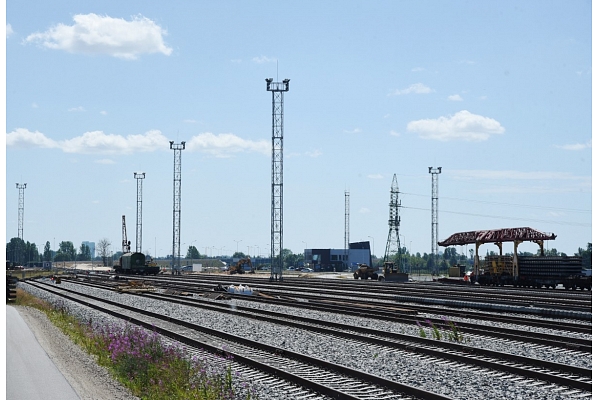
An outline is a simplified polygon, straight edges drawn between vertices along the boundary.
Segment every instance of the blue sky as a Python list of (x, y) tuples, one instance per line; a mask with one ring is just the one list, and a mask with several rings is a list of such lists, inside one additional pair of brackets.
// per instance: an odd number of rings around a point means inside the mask
[[(275, 2), (209, 1), (205, 2), (81, 1), (7, 1), (6, 8), (6, 240), (18, 235), (18, 191), (14, 183), (25, 183), (24, 239), (42, 246), (48, 240), (54, 250), (60, 241), (83, 242), (109, 238), (115, 251), (121, 248), (121, 215), (126, 215), (129, 238), (135, 248), (137, 186), (133, 172), (143, 172), (143, 250), (160, 256), (171, 253), (173, 222), (173, 154), (168, 141), (187, 142), (182, 154), (181, 255), (191, 243), (208, 255), (244, 253), (265, 255), (270, 251), (271, 175), (271, 93), (266, 91), (265, 78), (290, 79), (290, 90), (284, 96), (284, 247), (297, 253), (306, 248), (344, 248), (345, 191), (350, 192), (350, 241), (370, 240), (378, 257), (383, 255), (388, 234), (390, 187), (395, 173), (401, 194), (401, 240), (414, 253), (431, 251), (431, 177), (427, 167), (443, 167), (439, 180), (439, 240), (461, 231), (528, 226), (558, 235), (549, 245), (571, 255), (592, 240), (592, 1), (338, 1)], [(538, 246), (526, 243), (518, 249), (535, 252)], [(492, 244), (480, 250), (498, 250)]]

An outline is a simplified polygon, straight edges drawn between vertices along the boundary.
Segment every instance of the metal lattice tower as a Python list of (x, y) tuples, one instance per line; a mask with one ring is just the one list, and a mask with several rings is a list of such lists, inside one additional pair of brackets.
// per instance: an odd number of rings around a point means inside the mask
[(434, 258), (433, 273), (437, 275), (438, 273), (438, 252), (439, 248), (438, 243), (439, 230), (438, 225), (438, 176), (442, 171), (442, 167), (432, 168), (434, 167), (429, 167), (429, 172), (432, 176), (432, 202), (431, 213), (432, 219), (431, 248), (431, 252)]
[(139, 173), (134, 173), (134, 177), (137, 181), (137, 206), (136, 229), (136, 252), (141, 253), (142, 251), (142, 180), (145, 179), (145, 172)]
[(350, 208), (350, 196), (348, 191), (345, 191), (345, 227), (344, 246), (345, 252), (344, 252), (346, 260), (345, 261), (346, 267), (348, 267), (348, 253), (350, 237), (349, 234), (350, 229), (350, 225), (349, 220), (350, 216), (349, 212)]
[(181, 151), (185, 149), (185, 142), (183, 141), (179, 144), (174, 144), (174, 141), (170, 141), (170, 149), (174, 150), (174, 175), (173, 198), (173, 235), (172, 256), (173, 260), (172, 265), (172, 274), (181, 274), (180, 253), (180, 229), (181, 217), (180, 213), (181, 209)]
[(23, 228), (24, 206), (24, 191), (26, 187), (26, 183), (22, 184), (16, 183), (16, 187), (19, 191), (18, 215), (18, 238), (22, 240), (23, 240)]
[(396, 174), (394, 174), (390, 191), (389, 218), (388, 225), (389, 223), (389, 230), (385, 253), (384, 256), (384, 262), (391, 261), (398, 252), (400, 248), (400, 236), (399, 232), (400, 222), (399, 209), (401, 203), (399, 199), (399, 190), (397, 182)]
[(268, 78), (266, 90), (272, 92), (272, 169), (271, 190), (272, 194), (271, 199), (271, 272), (270, 281), (276, 280), (283, 281), (282, 270), (283, 272), (283, 260), (281, 256), (283, 248), (283, 97), (283, 92), (289, 91), (289, 79), (284, 79), (283, 82), (273, 82), (273, 78)]

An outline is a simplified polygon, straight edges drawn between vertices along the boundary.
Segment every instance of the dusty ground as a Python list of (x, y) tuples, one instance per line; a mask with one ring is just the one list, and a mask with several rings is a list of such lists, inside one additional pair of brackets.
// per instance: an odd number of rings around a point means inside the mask
[(97, 365), (93, 357), (89, 355), (75, 344), (47, 319), (45, 314), (35, 308), (16, 306), (20, 314), (33, 332), (39, 343), (82, 400), (112, 399), (123, 400), (139, 400), (112, 378), (107, 370)]

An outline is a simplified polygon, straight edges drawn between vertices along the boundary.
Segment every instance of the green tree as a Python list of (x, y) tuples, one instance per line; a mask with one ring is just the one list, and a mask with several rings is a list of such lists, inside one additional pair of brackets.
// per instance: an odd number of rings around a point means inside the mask
[(582, 264), (584, 269), (592, 269), (592, 243), (587, 243), (587, 245), (586, 249), (580, 248), (579, 247), (577, 255), (582, 257)]
[(83, 243), (82, 243), (80, 247), (79, 252), (76, 256), (78, 261), (86, 261), (91, 260), (91, 252), (89, 246)]
[(52, 261), (52, 253), (50, 247), (50, 243), (51, 242), (47, 241), (44, 247), (43, 258), (44, 261)]
[(26, 265), (31, 262), (36, 262), (40, 261), (39, 253), (37, 247), (35, 243), (25, 242), (21, 239), (16, 237), (12, 238), (6, 246), (6, 260), (11, 262), (15, 265)]
[(246, 258), (246, 255), (242, 252), (241, 252), (238, 251), (233, 254), (232, 258), (237, 258), (241, 259), (242, 258)]
[(59, 248), (55, 257), (55, 261), (72, 261), (76, 260), (77, 252), (73, 245), (72, 241), (63, 241), (59, 243)]
[(187, 253), (185, 258), (190, 259), (200, 259), (201, 257), (199, 252), (195, 246), (189, 246), (187, 250)]

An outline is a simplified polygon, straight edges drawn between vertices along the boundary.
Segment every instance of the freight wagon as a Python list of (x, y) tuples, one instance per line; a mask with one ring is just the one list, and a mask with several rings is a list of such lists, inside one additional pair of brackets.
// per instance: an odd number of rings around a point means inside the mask
[(512, 285), (516, 287), (547, 288), (555, 288), (560, 284), (566, 289), (586, 289), (591, 290), (592, 284), (592, 278), (584, 273), (582, 266), (582, 258), (577, 256), (555, 257), (548, 257), (518, 256), (516, 264), (512, 256), (487, 256), (482, 270), (478, 276), (472, 276), (472, 283), (478, 282), (479, 284), (488, 286), (493, 285), (499, 286)]

